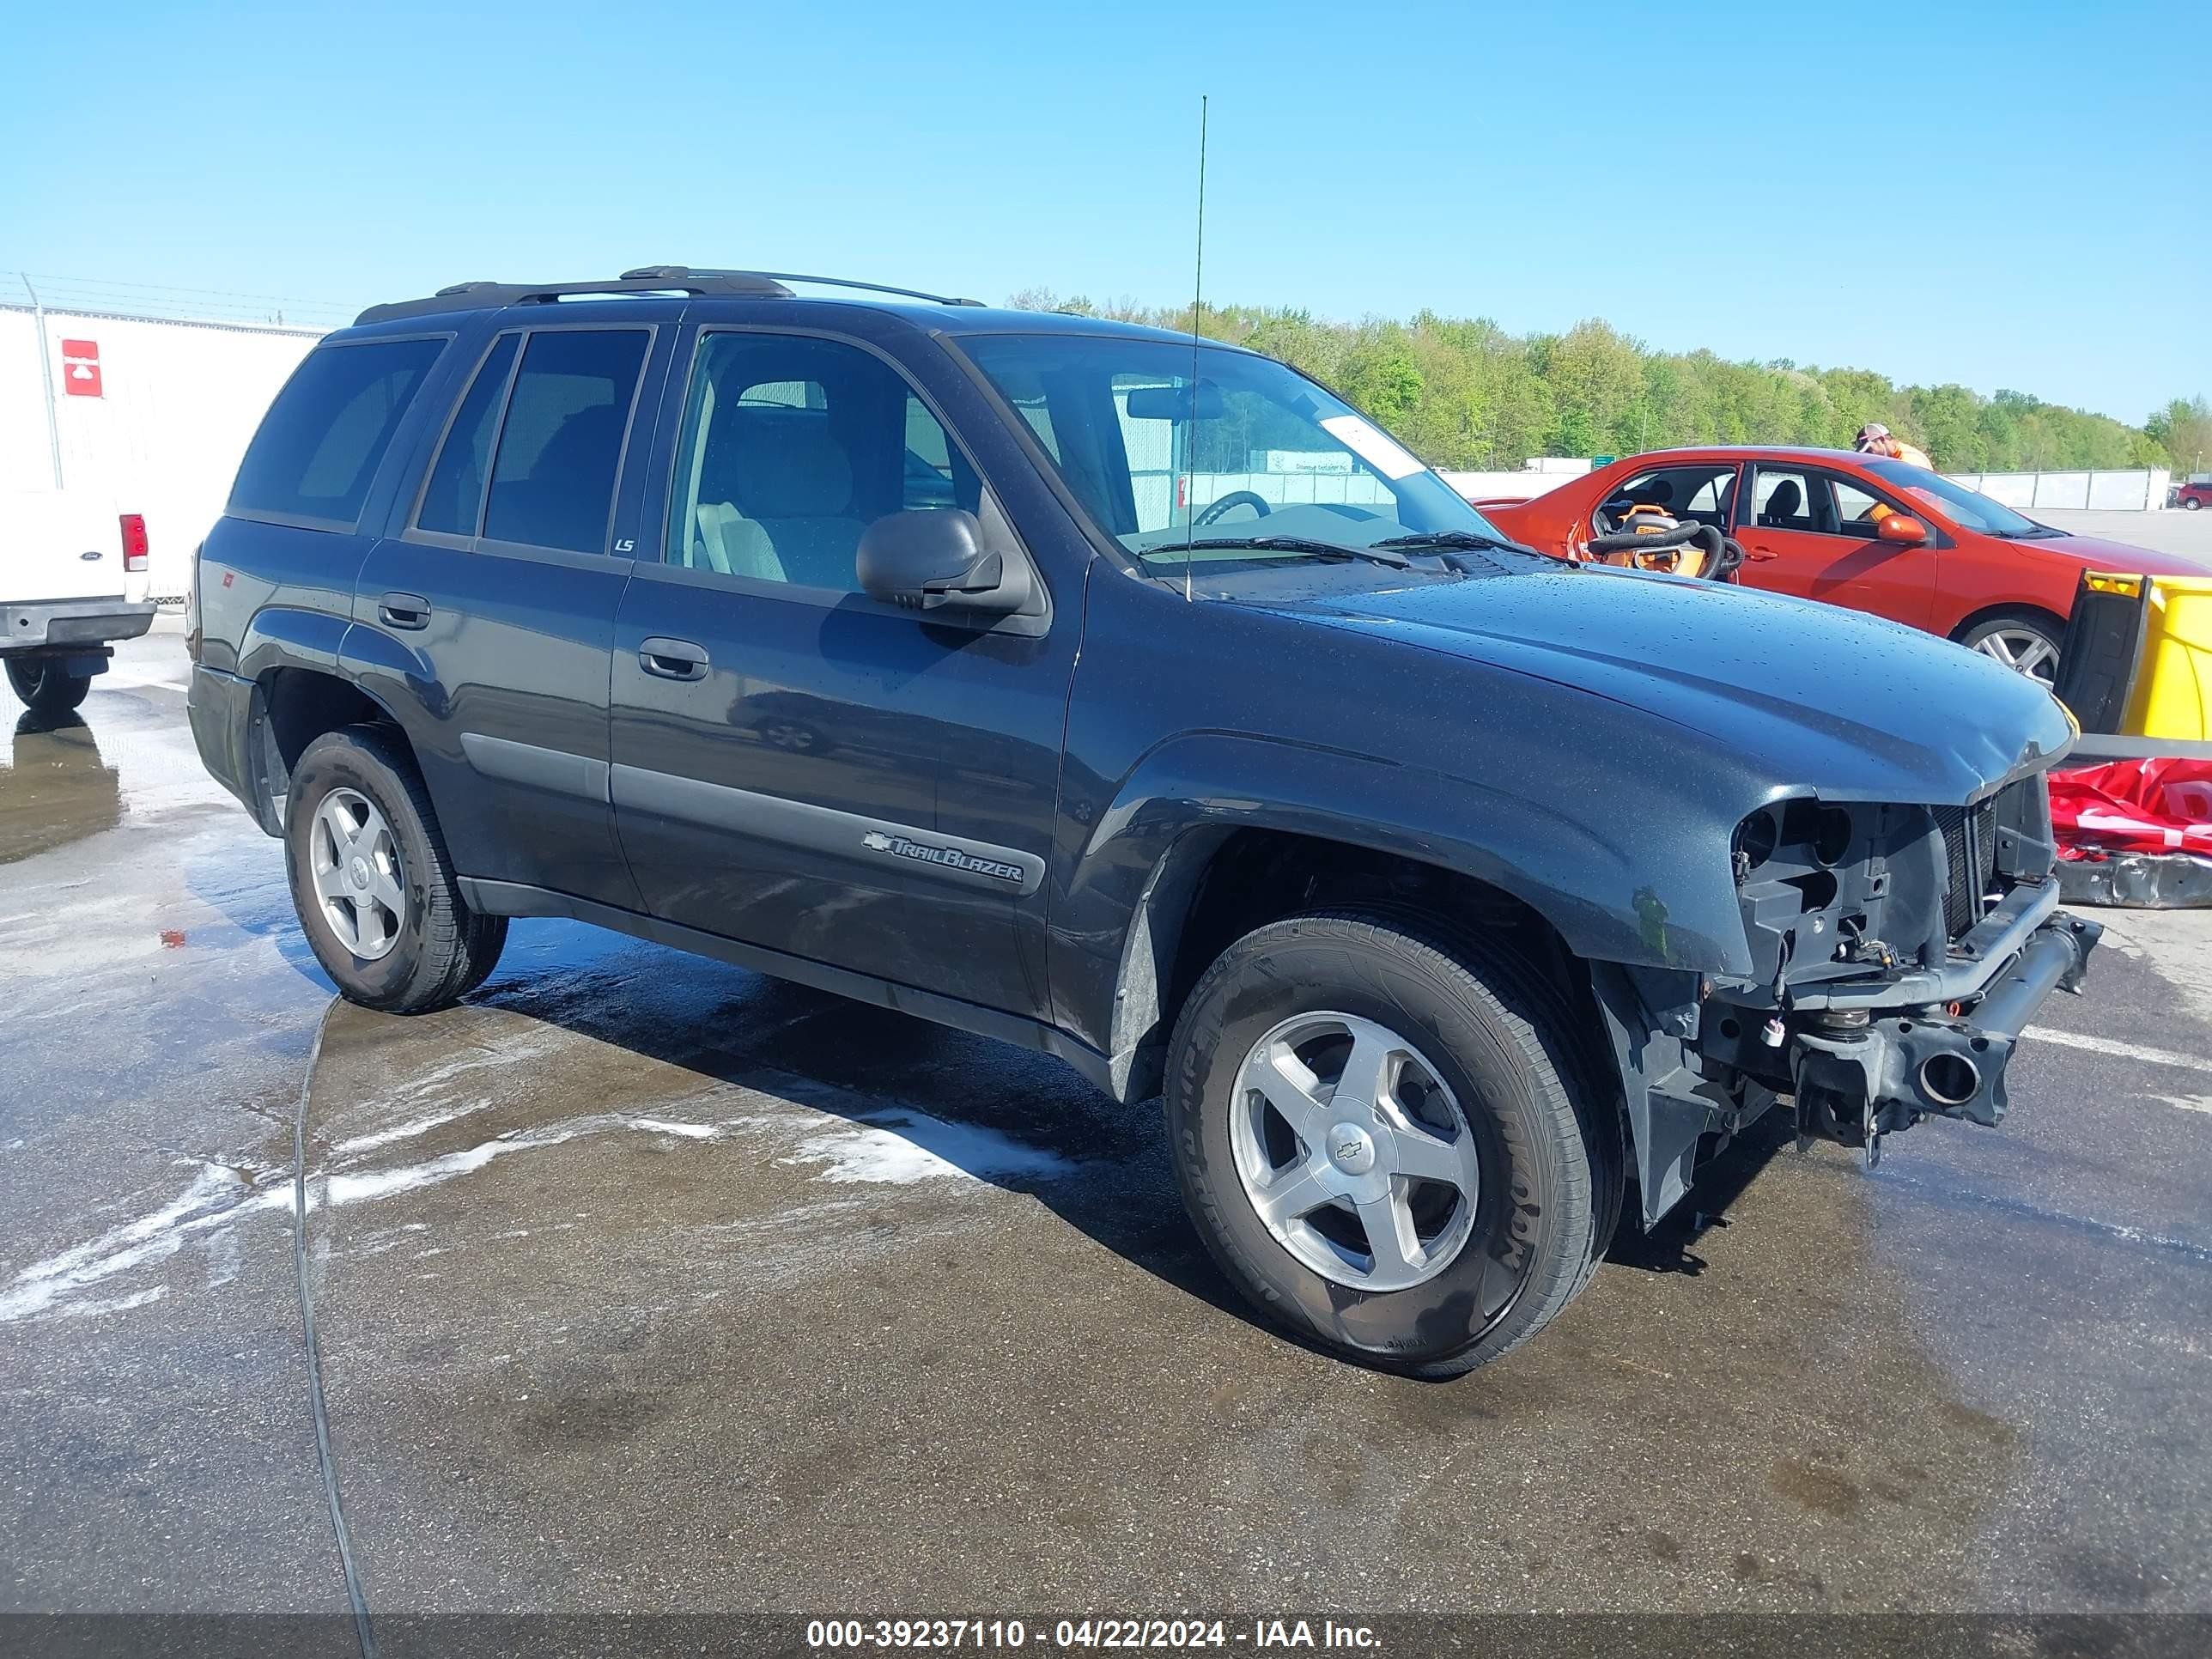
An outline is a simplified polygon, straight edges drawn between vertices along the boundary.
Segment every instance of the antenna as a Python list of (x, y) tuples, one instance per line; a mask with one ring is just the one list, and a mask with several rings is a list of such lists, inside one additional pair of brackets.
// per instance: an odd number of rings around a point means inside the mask
[(1195, 512), (1195, 451), (1200, 403), (1199, 392), (1200, 335), (1200, 328), (1202, 293), (1204, 204), (1208, 98), (1202, 94), (1198, 181), (1195, 264), (1192, 318), (1193, 362), (1190, 389), (1191, 411), (1184, 441), (1186, 478), (1185, 597), (1187, 604), (1192, 602), (1192, 564)]

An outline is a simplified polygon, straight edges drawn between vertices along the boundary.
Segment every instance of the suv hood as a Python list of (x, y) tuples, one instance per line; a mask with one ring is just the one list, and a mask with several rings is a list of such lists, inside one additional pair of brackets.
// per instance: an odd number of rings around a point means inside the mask
[[(1588, 567), (1280, 601), (1266, 607), (1578, 690), (1695, 731), (1753, 763), (1778, 791), (1812, 790), (1826, 799), (1960, 805), (2019, 771), (2058, 756), (2073, 742), (2073, 725), (2049, 692), (1987, 658), (1913, 629), (1833, 606), (1712, 583)], [(1468, 684), (1458, 695), (1479, 720), (1481, 687)]]

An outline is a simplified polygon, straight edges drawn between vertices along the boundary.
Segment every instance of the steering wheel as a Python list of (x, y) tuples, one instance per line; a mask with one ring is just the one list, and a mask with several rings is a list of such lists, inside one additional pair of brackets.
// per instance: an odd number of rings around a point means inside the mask
[(1198, 514), (1194, 521), (1196, 526), (1210, 526), (1217, 522), (1231, 507), (1239, 505), (1248, 505), (1255, 508), (1258, 516), (1263, 518), (1271, 514), (1271, 505), (1265, 498), (1250, 490), (1236, 490), (1218, 498)]

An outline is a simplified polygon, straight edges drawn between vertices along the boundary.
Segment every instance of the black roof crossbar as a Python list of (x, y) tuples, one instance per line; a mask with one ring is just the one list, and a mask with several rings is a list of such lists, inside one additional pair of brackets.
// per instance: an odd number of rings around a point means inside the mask
[(699, 269), (672, 264), (638, 267), (612, 280), (540, 284), (514, 284), (483, 281), (458, 283), (441, 289), (430, 297), (371, 306), (355, 319), (357, 325), (458, 312), (498, 308), (518, 305), (556, 303), (568, 296), (684, 294), (696, 296), (787, 299), (795, 297), (787, 283), (805, 283), (913, 298), (950, 306), (974, 307), (981, 301), (884, 284), (830, 277), (730, 270)]
[(693, 272), (672, 267), (652, 267), (611, 280), (518, 285), (483, 280), (451, 285), (429, 297), (372, 306), (359, 315), (356, 325), (456, 312), (496, 308), (515, 305), (555, 303), (570, 295), (663, 295), (671, 293), (772, 299), (793, 297), (791, 290), (776, 281), (750, 272)]

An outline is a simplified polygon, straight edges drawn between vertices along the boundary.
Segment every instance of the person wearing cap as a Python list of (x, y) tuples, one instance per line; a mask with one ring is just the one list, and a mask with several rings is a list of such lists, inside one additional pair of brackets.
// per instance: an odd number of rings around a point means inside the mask
[(1854, 442), (1854, 448), (1857, 453), (1899, 459), (1928, 471), (1933, 471), (1932, 462), (1924, 452), (1896, 438), (1885, 424), (1870, 422), (1860, 428)]

